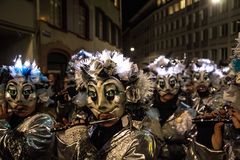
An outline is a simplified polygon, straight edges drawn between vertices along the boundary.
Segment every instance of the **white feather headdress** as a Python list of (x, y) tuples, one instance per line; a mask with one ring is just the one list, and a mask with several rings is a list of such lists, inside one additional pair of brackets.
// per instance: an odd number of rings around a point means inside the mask
[[(140, 102), (144, 102), (153, 95), (153, 91), (154, 85), (151, 80), (149, 76), (138, 69), (137, 65), (131, 62), (129, 58), (125, 57), (120, 52), (114, 51), (105, 50), (101, 52), (97, 52), (94, 56), (93, 54), (87, 55), (85, 53), (82, 49), (81, 53), (73, 56), (69, 68), (74, 69), (75, 80), (78, 88), (85, 86), (87, 81), (92, 78), (96, 79), (99, 77), (114, 77), (120, 80), (126, 88), (126, 94), (129, 102), (137, 103)], [(136, 95), (134, 97), (131, 95)]]
[(209, 59), (196, 59), (198, 60), (192, 61), (191, 66), (192, 71), (197, 72), (204, 71), (209, 73), (214, 71), (216, 68), (216, 64), (212, 61)]
[(184, 61), (176, 59), (169, 59), (164, 56), (159, 56), (158, 58), (154, 60), (154, 62), (148, 65), (148, 68), (152, 71), (156, 73), (157, 73), (158, 76), (173, 75), (175, 75), (183, 72), (185, 68), (185, 65), (183, 63)]

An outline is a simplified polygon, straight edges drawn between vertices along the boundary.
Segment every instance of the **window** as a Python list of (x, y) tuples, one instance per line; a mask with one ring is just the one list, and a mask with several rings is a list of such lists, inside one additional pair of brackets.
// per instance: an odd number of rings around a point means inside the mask
[(211, 54), (212, 52), (212, 59), (213, 61), (217, 61), (217, 49), (212, 49)]
[(196, 31), (193, 35), (193, 41), (195, 44), (196, 40)]
[(233, 8), (235, 9), (240, 8), (240, 1), (238, 0), (233, 0)]
[(228, 34), (228, 24), (227, 23), (220, 26), (220, 36), (222, 37), (226, 37)]
[(111, 43), (114, 45), (116, 45), (117, 41), (117, 29), (114, 23), (112, 23), (111, 28), (111, 41), (112, 39)]
[(120, 0), (111, 0), (113, 3), (115, 7), (119, 9), (120, 7)]
[(227, 48), (221, 48), (221, 58), (222, 60), (226, 60), (228, 58), (227, 53)]
[(179, 19), (177, 19), (176, 22), (176, 29), (180, 28), (179, 27)]
[(179, 44), (179, 37), (176, 37), (176, 45), (178, 48)]
[(212, 16), (216, 16), (218, 12), (218, 8), (217, 7), (219, 6), (215, 5), (211, 7), (211, 14)]
[(199, 12), (200, 20), (203, 21), (201, 20), (206, 20), (208, 15), (207, 16), (208, 12), (207, 8), (204, 9)]
[(180, 10), (179, 3), (175, 3), (174, 6), (174, 11), (177, 12)]
[(185, 45), (186, 43), (185, 35), (182, 35), (181, 40), (182, 38), (182, 45)]
[(78, 27), (79, 29), (78, 34), (82, 37), (84, 38), (88, 38), (88, 10), (87, 6), (83, 3), (80, 3), (79, 6), (79, 12)]
[(237, 33), (240, 32), (240, 21), (236, 20), (238, 21), (233, 21), (231, 24), (231, 34)]
[(202, 58), (208, 58), (208, 51), (204, 50), (202, 53)]
[(218, 36), (217, 37), (218, 33), (218, 29), (216, 25), (215, 27), (212, 28), (212, 39), (216, 39)]
[(192, 4), (192, 0), (186, 0), (187, 4), (187, 6), (191, 5)]
[(62, 5), (61, 0), (50, 0), (51, 9), (50, 18), (50, 23), (58, 27), (62, 27)]
[(104, 15), (103, 13), (100, 9), (96, 8), (95, 12), (95, 16), (96, 20), (95, 25), (96, 37), (100, 38), (98, 39), (103, 39), (103, 26), (104, 28), (103, 23), (104, 25), (103, 21)]
[(57, 27), (63, 28), (63, 5), (61, 0), (42, 0), (40, 3), (40, 15), (39, 19), (47, 22)]
[(209, 40), (208, 39), (208, 29), (204, 29), (203, 32), (203, 41)]
[(168, 14), (171, 15), (174, 13), (174, 10), (173, 6), (169, 6), (168, 10)]
[(184, 9), (186, 6), (185, 0), (181, 0), (180, 3), (180, 9)]

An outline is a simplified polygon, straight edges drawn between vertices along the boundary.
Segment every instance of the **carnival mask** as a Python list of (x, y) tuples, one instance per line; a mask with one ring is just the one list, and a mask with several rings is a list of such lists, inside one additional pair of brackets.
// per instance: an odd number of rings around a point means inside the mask
[(37, 98), (36, 93), (35, 86), (31, 83), (20, 81), (18, 81), (14, 79), (15, 80), (10, 80), (7, 84), (5, 93), (5, 97), (8, 105), (8, 112), (11, 112), (20, 117), (25, 117), (31, 114), (35, 110)]
[(208, 89), (210, 85), (210, 80), (209, 73), (204, 71), (200, 71), (198, 72), (194, 72), (192, 76), (193, 76), (193, 82), (194, 86), (197, 90), (199, 92), (206, 92)]
[[(112, 77), (113, 78), (106, 79), (90, 80), (88, 83), (87, 88), (88, 96), (87, 100), (88, 102), (88, 106), (91, 110), (97, 119), (103, 120), (104, 119), (116, 118), (121, 118), (124, 112), (125, 108), (126, 97), (125, 92), (125, 88), (119, 80)], [(115, 124), (118, 120), (119, 119), (114, 120), (109, 122), (101, 123), (101, 126), (105, 127), (109, 127)]]
[[(168, 99), (165, 100), (167, 101), (171, 99), (175, 97), (174, 96), (178, 93), (180, 86), (179, 82), (178, 81), (176, 76), (172, 75), (165, 75), (167, 76), (162, 76), (158, 78), (157, 83), (157, 89), (159, 93), (160, 97), (164, 99), (164, 97)], [(169, 98), (166, 97), (168, 96)]]

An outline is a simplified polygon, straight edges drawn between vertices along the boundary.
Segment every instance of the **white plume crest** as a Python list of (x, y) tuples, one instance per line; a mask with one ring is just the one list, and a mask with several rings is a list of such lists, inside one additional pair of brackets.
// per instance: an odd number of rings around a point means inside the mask
[(14, 61), (15, 64), (13, 66), (9, 66), (10, 75), (15, 79), (19, 81), (28, 81), (34, 83), (41, 83), (41, 81), (46, 81), (46, 78), (42, 75), (40, 70), (38, 66), (37, 66), (35, 61), (32, 62), (32, 63), (28, 60), (26, 60), (23, 64), (22, 61), (22, 56), (20, 55), (16, 57)]
[(212, 61), (209, 59), (198, 59), (197, 61), (193, 62), (192, 63), (192, 70), (196, 72), (204, 71), (209, 73), (214, 71), (216, 67), (216, 66), (213, 61)]
[(152, 71), (158, 73), (156, 74), (160, 76), (165, 75), (172, 75), (176, 74), (175, 75), (183, 72), (185, 68), (185, 66), (182, 61), (181, 61), (177, 59), (169, 59), (164, 56), (160, 55), (157, 59), (156, 58), (154, 62), (148, 65), (148, 68)]
[[(132, 103), (143, 103), (150, 99), (153, 93), (154, 88), (154, 84), (151, 80), (150, 76), (149, 76), (142, 71), (138, 69), (137, 65), (130, 61), (130, 59), (125, 57), (122, 53), (115, 51), (103, 50), (102, 52), (98, 52), (94, 55), (90, 56), (83, 60), (81, 56), (73, 56), (69, 67), (74, 66), (74, 70), (75, 80), (78, 87), (85, 86), (88, 80), (92, 78), (97, 79), (95, 78), (101, 77), (106, 78), (110, 77), (114, 77), (120, 80), (125, 86), (128, 93), (128, 101)], [(132, 83), (124, 83), (129, 81)], [(132, 95), (136, 95), (136, 97), (132, 97)], [(135, 92), (137, 94), (131, 94)]]

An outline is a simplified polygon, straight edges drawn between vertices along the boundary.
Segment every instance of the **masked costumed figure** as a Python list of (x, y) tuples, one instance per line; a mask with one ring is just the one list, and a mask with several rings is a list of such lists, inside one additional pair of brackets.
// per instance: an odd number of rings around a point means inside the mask
[[(131, 103), (138, 103), (141, 107), (141, 103), (145, 103), (152, 94), (153, 85), (146, 74), (140, 71), (135, 64), (131, 62), (129, 58), (125, 58), (122, 54), (105, 50), (101, 53), (97, 53), (93, 56), (82, 59), (75, 59), (70, 63), (74, 66), (70, 67), (74, 70), (77, 85), (86, 88), (87, 98), (86, 106), (92, 112), (92, 117), (88, 118), (85, 118), (85, 124), (78, 125), (61, 132), (58, 132), (58, 149), (59, 153), (63, 159), (83, 159), (85, 158), (96, 159), (156, 159), (157, 153), (155, 138), (147, 130), (137, 130), (132, 124), (131, 115), (126, 112), (126, 107), (131, 107)], [(80, 121), (84, 119), (82, 115), (78, 115)]]
[[(228, 75), (228, 81), (224, 80), (230, 84), (228, 88), (223, 91), (223, 105), (225, 105), (225, 112), (223, 112), (223, 114), (227, 119), (223, 121), (217, 122), (215, 123), (214, 128), (214, 132), (212, 136), (212, 141), (213, 149), (219, 151), (225, 152), (226, 156), (225, 155), (224, 159), (235, 160), (239, 160), (240, 158), (240, 107), (239, 109), (240, 103), (240, 99), (239, 101), (240, 93), (240, 83), (239, 79), (240, 67), (240, 51), (239, 49), (240, 45), (240, 40), (239, 38), (237, 39), (238, 43), (238, 44), (236, 48), (234, 48), (233, 57), (229, 66), (230, 66), (230, 72)], [(223, 115), (220, 113), (216, 112), (218, 117)]]
[(55, 135), (49, 131), (53, 127), (54, 121), (49, 115), (42, 113), (37, 113), (38, 108), (40, 104), (47, 104), (49, 96), (45, 95), (45, 90), (44, 85), (47, 81), (47, 78), (43, 77), (39, 69), (34, 62), (26, 61), (23, 65), (20, 56), (16, 58), (14, 66), (4, 66), (1, 68), (0, 83), (1, 90), (0, 97), (0, 159), (16, 160), (21, 159), (50, 159), (53, 152), (53, 148), (55, 139)]
[(192, 109), (186, 105), (182, 105), (179, 101), (178, 97), (180, 90), (180, 74), (184, 71), (185, 66), (181, 60), (175, 59), (171, 60), (164, 57), (165, 56), (160, 56), (152, 63), (148, 66), (152, 72), (154, 72), (156, 76), (156, 86), (154, 98), (153, 108), (160, 113), (159, 121), (161, 125), (161, 133), (157, 134), (163, 139), (164, 143), (162, 147), (160, 155), (160, 159), (173, 160), (184, 159), (186, 154), (185, 153), (186, 135), (188, 131), (192, 128), (192, 123), (191, 121), (195, 113), (193, 109)]

